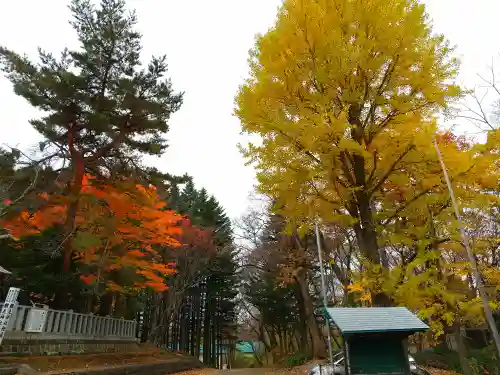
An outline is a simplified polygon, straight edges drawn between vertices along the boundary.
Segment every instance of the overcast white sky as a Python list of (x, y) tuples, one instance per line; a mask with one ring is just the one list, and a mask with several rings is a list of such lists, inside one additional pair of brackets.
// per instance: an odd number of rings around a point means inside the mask
[[(188, 173), (193, 176), (198, 187), (204, 187), (218, 199), (232, 218), (242, 215), (248, 205), (247, 197), (254, 183), (254, 172), (246, 166), (235, 146), (240, 139), (238, 121), (232, 116), (234, 95), (247, 73), (247, 57), (256, 33), (265, 31), (273, 22), (280, 0), (129, 0), (128, 4), (137, 10), (140, 30), (143, 34), (144, 56), (167, 54), (170, 72), (175, 89), (186, 92), (184, 105), (171, 121), (170, 148), (165, 157), (150, 161), (163, 170), (176, 174)], [(483, 71), (500, 52), (498, 37), (500, 30), (498, 19), (500, 12), (500, 0), (426, 0), (428, 12), (434, 21), (435, 30), (446, 35), (458, 48), (457, 53), (462, 60), (461, 81), (470, 87), (478, 82), (476, 74)], [(35, 58), (37, 45), (51, 52), (58, 52), (66, 46), (75, 47), (76, 39), (69, 22), (68, 0), (2, 0), (0, 4), (0, 44)], [(0, 116), (1, 142), (21, 148), (36, 144), (38, 136), (27, 121), (36, 116), (36, 112), (22, 99), (14, 95), (10, 82), (0, 76)]]

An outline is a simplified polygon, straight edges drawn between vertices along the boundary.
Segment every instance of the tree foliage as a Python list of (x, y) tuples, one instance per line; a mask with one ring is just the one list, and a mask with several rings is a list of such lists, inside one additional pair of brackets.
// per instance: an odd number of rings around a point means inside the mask
[(103, 0), (98, 9), (88, 0), (72, 0), (70, 7), (73, 18), (71, 22), (81, 47), (75, 51), (64, 50), (59, 59), (39, 48), (39, 62), (33, 62), (3, 46), (0, 50), (2, 69), (13, 84), (16, 93), (48, 115), (30, 122), (45, 138), (41, 148), (53, 145), (57, 147), (57, 156), (70, 159), (75, 152), (88, 163), (90, 168), (95, 167), (95, 163), (102, 167), (109, 161), (127, 161), (134, 151), (156, 155), (162, 154), (166, 147), (165, 133), (169, 130), (167, 122), (172, 113), (179, 109), (182, 102), (182, 94), (175, 94), (169, 79), (165, 78), (167, 67), (165, 57), (154, 57), (145, 68), (141, 68), (140, 58), (141, 48), (141, 35), (134, 29), (137, 22), (134, 12), (128, 14), (124, 0)]
[(251, 58), (251, 77), (238, 93), (236, 111), (245, 132), (261, 135), (262, 145), (250, 144), (244, 153), (257, 166), (260, 191), (276, 198), (279, 209), (286, 217), (301, 220), (319, 215), (323, 220), (341, 222), (352, 226), (364, 255), (375, 264), (381, 264), (373, 204), (379, 199), (383, 185), (390, 182), (405, 186), (411, 183), (411, 173), (426, 174), (429, 162), (435, 159), (431, 145), (435, 128), (434, 115), (439, 108), (445, 107), (448, 101), (460, 95), (460, 88), (448, 82), (456, 75), (456, 61), (450, 57), (451, 49), (443, 37), (432, 35), (423, 6), (415, 1), (400, 1), (388, 3), (381, 1), (351, 1), (347, 2), (313, 1), (285, 1), (274, 28), (258, 39)]
[[(147, 304), (150, 308), (145, 313), (145, 325), (142, 338), (168, 348), (185, 352), (198, 357), (203, 349), (203, 362), (210, 366), (221, 368), (223, 364), (231, 361), (231, 353), (226, 354), (223, 358), (219, 354), (225, 348), (234, 348), (236, 316), (235, 298), (238, 286), (236, 255), (234, 250), (231, 224), (220, 205), (214, 197), (210, 197), (204, 189), (197, 190), (190, 179), (182, 190), (174, 184), (169, 199), (169, 206), (189, 217), (189, 229), (184, 225), (182, 234), (179, 239), (182, 243), (181, 247), (174, 250), (174, 256), (177, 264), (176, 273), (170, 276), (168, 280), (169, 289), (161, 294), (151, 294), (146, 297)], [(163, 254), (168, 258), (168, 251)]]
[[(253, 339), (260, 340), (274, 362), (288, 356), (326, 357), (323, 325), (316, 310), (321, 304), (317, 253), (319, 241), (326, 256), (327, 304), (342, 306), (403, 305), (414, 311), (430, 325), (435, 341), (453, 331), (463, 355), (460, 329), (484, 324), (481, 305), (435, 148), (439, 147), (450, 175), (492, 309), (500, 310), (499, 234), (500, 228), (499, 100), (486, 110), (478, 96), (455, 85), (459, 65), (445, 36), (434, 34), (424, 7), (418, 0), (284, 0), (272, 29), (258, 37), (250, 56), (250, 77), (237, 93), (235, 111), (245, 132), (258, 138), (241, 151), (257, 169), (258, 191), (273, 203), (262, 212), (251, 212), (238, 223), (242, 242), (236, 245), (232, 225), (219, 202), (204, 189), (198, 189), (190, 176), (174, 176), (143, 164), (143, 155), (161, 156), (166, 151), (170, 117), (181, 107), (183, 94), (175, 92), (167, 76), (166, 56), (153, 57), (144, 67), (141, 63), (141, 40), (135, 13), (126, 11), (125, 0), (102, 0), (97, 7), (89, 0), (71, 0), (70, 9), (79, 49), (65, 49), (58, 57), (40, 49), (37, 62), (0, 45), (0, 69), (13, 84), (14, 92), (43, 113), (29, 122), (43, 137), (36, 152), (29, 157), (19, 149), (0, 149), (0, 263), (12, 271), (9, 285), (23, 287), (22, 303), (41, 302), (57, 308), (140, 319), (139, 336), (143, 341), (202, 357), (207, 366), (220, 367), (231, 360), (238, 334), (237, 313)], [(484, 142), (439, 128), (440, 114), (452, 114), (459, 99), (466, 103), (454, 114), (479, 126), (484, 132)], [(492, 70), (492, 79), (482, 79), (493, 93), (500, 95), (499, 85)], [(223, 348), (230, 348), (224, 359), (219, 355)], [(311, 229), (319, 224), (319, 239)]]
[[(249, 163), (257, 168), (258, 191), (273, 200), (273, 211), (288, 222), (287, 234), (301, 238), (295, 245), (306, 242), (313, 223), (318, 222), (321, 229), (321, 240), (329, 261), (327, 271), (334, 280), (329, 286), (329, 300), (344, 305), (404, 305), (421, 315), (431, 326), (436, 337), (464, 326), (472, 326), (484, 321), (477, 292), (471, 277), (471, 268), (464, 249), (435, 147), (436, 142), (442, 154), (464, 217), (483, 276), (489, 287), (489, 298), (494, 309), (498, 308), (497, 276), (498, 226), (491, 219), (497, 211), (500, 170), (498, 162), (498, 129), (489, 127), (485, 143), (438, 128), (438, 117), (466, 94), (455, 82), (459, 64), (444, 36), (433, 33), (423, 4), (414, 0), (327, 1), (285, 1), (272, 28), (258, 38), (250, 56), (250, 77), (237, 93), (235, 114), (239, 117), (243, 131), (257, 137), (241, 150)], [(281, 249), (281, 257), (300, 263), (307, 258), (297, 253), (297, 247), (291, 245)], [(281, 271), (298, 269), (285, 261), (280, 264)], [(309, 279), (308, 287), (313, 289), (315, 279)]]
[(243, 257), (244, 279), (241, 307), (245, 330), (251, 332), (256, 339), (262, 342), (268, 355), (262, 358), (258, 354), (257, 359), (262, 362), (271, 360), (275, 362), (297, 353), (308, 356), (324, 357), (326, 352), (323, 336), (317, 317), (316, 309), (321, 305), (317, 292), (318, 288), (316, 249), (314, 237), (309, 234), (301, 238), (297, 233), (284, 233), (285, 223), (284, 218), (264, 210), (251, 212), (241, 219), (239, 227), (242, 240), (247, 241), (248, 246)]
[(231, 225), (220, 204), (203, 189), (197, 191), (190, 176), (174, 176), (143, 164), (143, 155), (161, 156), (166, 150), (170, 116), (181, 107), (183, 94), (175, 92), (167, 75), (166, 56), (154, 57), (145, 65), (141, 64), (141, 36), (136, 27), (136, 13), (127, 11), (125, 0), (102, 0), (98, 6), (89, 0), (71, 0), (70, 8), (79, 48), (64, 49), (58, 57), (40, 48), (37, 62), (0, 45), (0, 69), (13, 84), (14, 92), (43, 113), (29, 122), (42, 136), (38, 149), (28, 157), (18, 149), (0, 150), (0, 246), (0, 263), (12, 271), (11, 285), (23, 288), (21, 303), (32, 301), (46, 303), (55, 308), (141, 319), (141, 335), (143, 339), (198, 355), (203, 346), (206, 364), (222, 367), (222, 360), (218, 354), (222, 346), (234, 344), (235, 296), (237, 288), (236, 265)]
[[(31, 120), (31, 125), (45, 138), (40, 144), (40, 151), (46, 151), (45, 160), (68, 162), (72, 175), (67, 181), (66, 193), (71, 199), (65, 223), (65, 236), (69, 237), (74, 231), (78, 204), (86, 172), (108, 179), (117, 173), (125, 174), (134, 171), (137, 177), (158, 178), (159, 172), (155, 169), (140, 166), (141, 154), (161, 155), (167, 147), (165, 136), (170, 115), (179, 109), (182, 102), (182, 94), (174, 94), (170, 80), (165, 77), (167, 69), (165, 56), (153, 58), (146, 68), (141, 68), (140, 58), (141, 46), (141, 36), (134, 28), (137, 21), (134, 13), (127, 13), (124, 0), (103, 0), (98, 9), (88, 0), (72, 0), (70, 7), (73, 17), (71, 24), (76, 32), (81, 49), (71, 51), (65, 48), (59, 59), (39, 48), (39, 62), (35, 63), (5, 47), (0, 47), (0, 67), (13, 84), (15, 92), (45, 114), (42, 118)], [(66, 241), (64, 246), (63, 269), (68, 273), (74, 253), (71, 241)]]

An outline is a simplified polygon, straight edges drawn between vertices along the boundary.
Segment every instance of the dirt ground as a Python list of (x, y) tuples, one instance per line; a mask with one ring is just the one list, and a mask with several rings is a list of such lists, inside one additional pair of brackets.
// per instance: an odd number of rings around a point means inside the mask
[(204, 369), (188, 371), (179, 373), (174, 375), (307, 375), (310, 366), (305, 366), (292, 369), (283, 369), (261, 368), (236, 369), (228, 370), (222, 370)]
[[(152, 363), (160, 361), (174, 361), (185, 357), (181, 354), (168, 352), (163, 352), (155, 348), (148, 348), (147, 352), (143, 351), (136, 353), (119, 353), (97, 354), (66, 356), (15, 357), (0, 357), (0, 363), (12, 363), (27, 364), (37, 371), (48, 374), (55, 372), (80, 369), (99, 368), (108, 368), (127, 364), (146, 363)], [(307, 375), (310, 369), (314, 364), (312, 363), (304, 366), (291, 369), (261, 368), (236, 369), (228, 370), (202, 369), (192, 370), (178, 373), (175, 375)], [(432, 375), (459, 375), (454, 372), (435, 369), (428, 369)]]
[(10, 363), (27, 364), (34, 369), (43, 373), (49, 373), (53, 371), (64, 371), (77, 369), (100, 368), (106, 368), (129, 364), (144, 363), (153, 363), (159, 361), (174, 360), (181, 356), (175, 353), (163, 353), (158, 350), (153, 350), (148, 352), (128, 353), (89, 354), (88, 355), (56, 356), (22, 357), (0, 357), (0, 363)]
[[(301, 367), (292, 369), (260, 369), (256, 368), (248, 369), (219, 370), (207, 369), (195, 370), (182, 372), (175, 375), (307, 375), (308, 371), (311, 365)], [(452, 371), (441, 370), (437, 369), (428, 369), (432, 375), (459, 375)]]
[[(34, 369), (42, 373), (49, 374), (56, 372), (81, 369), (100, 368), (110, 368), (122, 365), (144, 363), (152, 363), (160, 361), (175, 361), (186, 357), (177, 353), (163, 352), (155, 348), (148, 348), (147, 352), (143, 351), (135, 353), (109, 353), (80, 355), (52, 356), (26, 357), (4, 357), (0, 356), (0, 363), (10, 363), (27, 364)], [(178, 373), (176, 375), (244, 375), (306, 375), (311, 364), (302, 368), (290, 369), (261, 369), (257, 368), (225, 370), (205, 369), (194, 370)]]

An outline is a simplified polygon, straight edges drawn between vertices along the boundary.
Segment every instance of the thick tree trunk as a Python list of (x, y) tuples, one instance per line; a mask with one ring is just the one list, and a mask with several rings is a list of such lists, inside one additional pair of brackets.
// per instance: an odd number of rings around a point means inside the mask
[(299, 305), (299, 315), (300, 317), (299, 322), (300, 342), (298, 342), (299, 346), (307, 355), (312, 356), (312, 349), (309, 344), (308, 333), (307, 315), (305, 309), (303, 298), (300, 289), (300, 287), (297, 283), (296, 290), (296, 294)]
[[(64, 226), (64, 236), (62, 244), (63, 252), (62, 270), (64, 275), (70, 274), (73, 253), (72, 238), (75, 232), (76, 220), (78, 209), (79, 197), (82, 189), (85, 170), (85, 161), (83, 155), (77, 151), (74, 144), (75, 130), (71, 123), (68, 130), (68, 147), (71, 155), (73, 171), (73, 176), (69, 188), (69, 201), (66, 213), (66, 220)], [(69, 282), (64, 282), (60, 289), (56, 293), (55, 302), (56, 308), (63, 309), (68, 309), (70, 304), (69, 299)]]
[[(354, 228), (358, 244), (363, 255), (367, 257), (371, 264), (376, 265), (382, 265), (382, 268), (385, 268), (380, 255), (375, 226), (373, 219), (373, 214), (371, 208), (370, 201), (365, 191), (360, 191), (355, 194), (357, 198), (357, 209), (359, 217), (359, 222), (354, 225)], [(376, 306), (391, 306), (392, 302), (389, 296), (382, 291), (374, 291), (372, 297), (372, 303)]]
[[(365, 158), (361, 155), (344, 151), (341, 156), (342, 158), (342, 166), (346, 177), (351, 181), (352, 187), (357, 189), (352, 195), (348, 210), (350, 215), (358, 221), (353, 225), (358, 245), (363, 255), (374, 265), (382, 265), (385, 269), (387, 266), (387, 261), (382, 262), (377, 239), (377, 234), (373, 216), (373, 205), (371, 200), (365, 167)], [(348, 120), (351, 126), (351, 135), (352, 139), (361, 145), (365, 145), (365, 139), (363, 125), (361, 121), (361, 112), (362, 106), (358, 103), (352, 103), (349, 108)], [(388, 306), (392, 305), (392, 301), (388, 295), (382, 291), (373, 291), (372, 296), (372, 303), (376, 306)]]
[(83, 154), (76, 149), (74, 144), (75, 132), (73, 124), (70, 124), (68, 131), (68, 147), (71, 155), (73, 170), (73, 176), (70, 187), (70, 201), (68, 207), (65, 225), (64, 254), (63, 269), (65, 273), (69, 272), (73, 250), (71, 238), (75, 230), (76, 219), (78, 208), (79, 199), (83, 185), (83, 181), (85, 173), (85, 160)]

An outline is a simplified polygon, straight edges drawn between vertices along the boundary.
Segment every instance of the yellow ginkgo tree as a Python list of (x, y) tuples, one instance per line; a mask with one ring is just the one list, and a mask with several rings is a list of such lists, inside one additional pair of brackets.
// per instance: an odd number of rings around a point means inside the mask
[[(236, 114), (239, 118), (244, 132), (259, 136), (259, 140), (243, 148), (244, 154), (257, 170), (258, 190), (275, 198), (280, 212), (296, 225), (309, 226), (311, 219), (338, 223), (353, 228), (362, 255), (373, 266), (383, 271), (388, 265), (383, 254), (384, 233), (379, 224), (393, 225), (418, 200), (425, 199), (435, 190), (443, 192), (444, 186), (433, 146), (434, 135), (437, 129), (436, 116), (451, 101), (461, 96), (461, 89), (454, 84), (458, 63), (452, 56), (452, 50), (443, 36), (433, 34), (423, 5), (414, 0), (285, 0), (273, 28), (258, 38), (250, 58), (250, 77), (240, 89), (236, 99)], [(467, 173), (469, 156), (459, 150), (450, 169), (451, 176)], [(376, 306), (393, 303), (378, 282), (377, 290), (371, 290), (372, 301)]]

